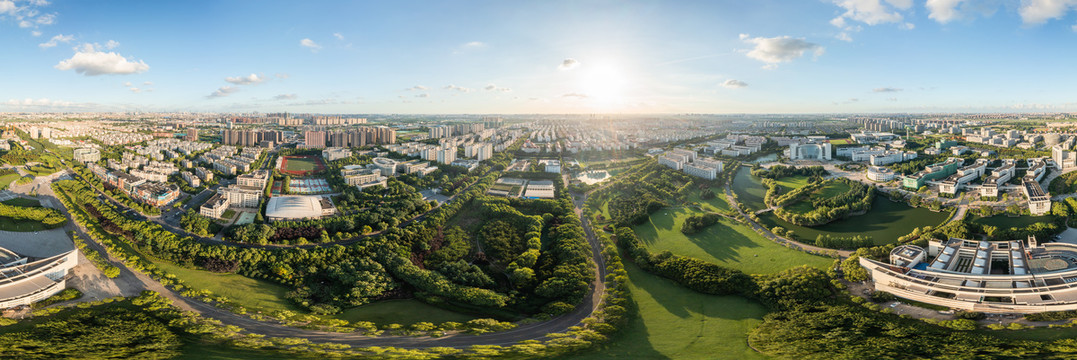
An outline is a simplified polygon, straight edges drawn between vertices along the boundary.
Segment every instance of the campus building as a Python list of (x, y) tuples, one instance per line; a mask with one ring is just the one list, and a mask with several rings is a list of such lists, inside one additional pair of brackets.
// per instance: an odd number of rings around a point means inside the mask
[(788, 157), (793, 160), (831, 160), (833, 151), (830, 143), (814, 143), (804, 144), (790, 143), (788, 151)]
[(205, 202), (200, 208), (200, 214), (207, 217), (216, 218), (221, 218), (222, 214), (228, 209), (230, 204), (227, 197), (222, 194), (218, 193)]
[(980, 241), (952, 238), (945, 241), (931, 240), (927, 249), (912, 245), (901, 245), (891, 250), (889, 264), (861, 257), (859, 263), (869, 271), (875, 290), (887, 292), (906, 299), (963, 310), (994, 313), (1032, 313), (1050, 311), (1077, 310), (1077, 286), (1072, 286), (1077, 276), (1077, 245), (1065, 243), (1038, 244), (1035, 237), (1029, 237), (1026, 243), (1020, 240), (1006, 241)]
[(236, 177), (237, 185), (256, 188), (264, 189), (266, 186), (271, 173), (267, 170), (258, 170)]
[(306, 196), (289, 195), (274, 197), (270, 199), (266, 207), (266, 218), (270, 221), (316, 219), (335, 214), (336, 210), (332, 203), (328, 198), (319, 196)]
[(869, 166), (866, 172), (866, 177), (870, 180), (878, 182), (885, 182), (890, 181), (896, 178), (896, 175), (893, 170), (887, 168), (876, 166)]
[(915, 174), (903, 177), (902, 186), (908, 189), (918, 189), (923, 186), (928, 182), (948, 177), (956, 173), (958, 168), (962, 165), (964, 160), (960, 158), (950, 158), (945, 161), (927, 166), (925, 169)]
[(66, 288), (66, 281), (69, 271), (77, 265), (78, 259), (76, 250), (70, 250), (63, 253), (45, 258), (33, 260), (4, 248), (0, 248), (0, 272), (3, 276), (0, 286), (0, 309), (4, 309), (29, 305), (58, 293)]
[(219, 190), (218, 194), (224, 197), (228, 200), (230, 207), (245, 208), (258, 208), (259, 206), (260, 198), (264, 191), (264, 188), (252, 187), (233, 184)]
[(1016, 174), (1016, 170), (1013, 160), (1006, 160), (1006, 162), (1001, 166), (993, 170), (991, 175), (984, 181), (980, 188), (980, 196), (996, 198), (1001, 195), (999, 193), (1000, 188), (1004, 187)]
[(97, 163), (100, 159), (100, 151), (95, 148), (79, 148), (73, 150), (73, 158), (77, 161), (85, 163)]
[(361, 190), (373, 186), (387, 186), (387, 177), (383, 176), (379, 170), (375, 169), (366, 169), (359, 165), (350, 165), (341, 170), (341, 175), (348, 186), (356, 186)]
[(954, 195), (968, 183), (983, 176), (986, 171), (987, 159), (978, 159), (972, 164), (958, 169), (954, 174), (939, 182), (939, 193)]
[(1043, 215), (1047, 213), (1051, 210), (1051, 201), (1050, 197), (1042, 188), (1039, 182), (1046, 173), (1046, 163), (1041, 160), (1034, 161), (1029, 159), (1029, 167), (1025, 175), (1022, 179), (1022, 190), (1027, 199), (1029, 211), (1033, 215)]

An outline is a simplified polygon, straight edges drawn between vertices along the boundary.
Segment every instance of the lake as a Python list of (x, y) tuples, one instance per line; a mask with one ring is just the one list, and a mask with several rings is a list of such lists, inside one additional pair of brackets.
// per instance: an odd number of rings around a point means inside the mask
[[(792, 224), (778, 218), (770, 213), (760, 215), (761, 224), (769, 228), (780, 226), (793, 231), (803, 240), (812, 241), (820, 234), (827, 234), (837, 237), (850, 237), (856, 235), (872, 236), (876, 244), (892, 243), (899, 237), (910, 233), (914, 227), (937, 226), (950, 217), (948, 212), (934, 212), (924, 208), (914, 208), (904, 203), (893, 202), (882, 195), (877, 195), (870, 211), (862, 215), (854, 216), (816, 227), (806, 227)], [(750, 175), (750, 168), (744, 167), (737, 172), (732, 186), (740, 201), (751, 208), (762, 209), (766, 207), (763, 201), (765, 190), (759, 178)]]

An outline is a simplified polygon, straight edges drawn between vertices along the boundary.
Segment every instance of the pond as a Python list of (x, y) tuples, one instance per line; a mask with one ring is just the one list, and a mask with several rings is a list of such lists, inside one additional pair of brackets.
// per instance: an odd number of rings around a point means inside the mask
[(594, 170), (585, 172), (579, 174), (576, 179), (588, 185), (592, 185), (603, 181), (607, 179), (611, 176), (609, 172), (605, 170)]
[(764, 197), (767, 189), (762, 185), (760, 178), (751, 175), (751, 168), (743, 165), (736, 173), (732, 186), (733, 191), (735, 192), (740, 202), (753, 209), (762, 209), (766, 208), (764, 201)]
[[(935, 212), (922, 208), (914, 208), (902, 203), (892, 202), (884, 196), (876, 196), (870, 211), (865, 214), (856, 216), (815, 227), (805, 227), (792, 224), (778, 218), (770, 213), (760, 215), (761, 224), (769, 228), (780, 226), (793, 231), (802, 240), (811, 241), (821, 234), (827, 234), (838, 237), (850, 237), (856, 235), (872, 236), (876, 244), (892, 243), (899, 237), (910, 233), (914, 227), (937, 226), (950, 217), (948, 212)], [(749, 167), (742, 167), (736, 174), (732, 187), (740, 202), (753, 209), (766, 209), (763, 199), (766, 190), (759, 178), (751, 176)]]
[(949, 218), (949, 212), (934, 212), (924, 208), (913, 208), (904, 203), (895, 202), (891, 201), (884, 196), (877, 195), (870, 211), (862, 215), (854, 216), (816, 227), (805, 227), (792, 224), (778, 218), (770, 212), (759, 216), (761, 223), (769, 228), (780, 226), (793, 231), (801, 240), (812, 241), (819, 235), (828, 234), (835, 237), (851, 237), (857, 235), (871, 236), (876, 244), (894, 243), (898, 237), (906, 235), (916, 227), (933, 226), (938, 226)]
[(769, 154), (764, 156), (763, 156), (751, 161), (753, 163), (759, 163), (759, 164), (777, 161), (778, 158), (778, 154)]

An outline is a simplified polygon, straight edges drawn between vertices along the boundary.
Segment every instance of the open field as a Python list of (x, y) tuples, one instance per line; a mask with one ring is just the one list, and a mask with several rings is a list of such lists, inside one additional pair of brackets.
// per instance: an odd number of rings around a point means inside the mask
[(281, 285), (262, 280), (251, 279), (237, 274), (225, 273), (215, 273), (208, 271), (184, 268), (160, 259), (148, 258), (158, 267), (182, 280), (193, 288), (201, 290), (208, 290), (219, 296), (224, 296), (237, 303), (247, 308), (248, 312), (266, 312), (280, 310), (298, 311), (299, 309), (284, 297), (289, 289)]
[(21, 177), (19, 174), (15, 173), (13, 174), (9, 174), (0, 176), (0, 190), (5, 190), (13, 182), (17, 179)]
[(848, 184), (838, 181), (830, 181), (826, 185), (810, 194), (808, 199), (803, 199), (792, 204), (786, 207), (787, 210), (797, 213), (807, 213), (814, 210), (813, 201), (819, 199), (823, 199), (835, 197), (848, 192), (851, 188)]
[(639, 313), (630, 320), (627, 326), (606, 344), (587, 352), (567, 357), (567, 359), (766, 359), (763, 355), (755, 352), (747, 346), (747, 332), (760, 324), (766, 308), (743, 297), (706, 295), (681, 287), (666, 279), (644, 272), (631, 262), (626, 262), (625, 266), (629, 276), (630, 291)]
[(779, 226), (792, 231), (801, 239), (808, 241), (814, 240), (818, 235), (828, 234), (837, 237), (851, 237), (856, 235), (871, 236), (876, 244), (894, 243), (898, 237), (908, 234), (914, 227), (937, 226), (949, 218), (949, 212), (935, 212), (922, 208), (913, 208), (905, 204), (891, 201), (884, 196), (877, 195), (870, 211), (862, 215), (858, 215), (815, 227), (806, 227), (792, 224), (778, 218), (770, 213), (759, 215), (761, 224), (769, 228)]
[(18, 197), (1, 202), (6, 205), (25, 207), (41, 207), (40, 201), (32, 199)]
[(722, 189), (711, 189), (715, 191), (715, 197), (707, 200), (701, 199), (700, 194), (703, 191), (694, 192), (688, 197), (687, 201), (690, 203), (700, 203), (704, 210), (714, 212), (722, 212), (732, 210), (732, 208), (726, 200), (724, 194), (722, 193)]
[(19, 232), (34, 232), (48, 229), (40, 221), (18, 220), (6, 217), (0, 217), (0, 230)]
[(986, 218), (978, 216), (973, 216), (970, 221), (977, 224), (995, 226), (1001, 228), (1022, 228), (1037, 223), (1048, 223), (1053, 221), (1053, 216), (1024, 216), (1012, 217), (1004, 215), (996, 215), (991, 217)]
[(438, 324), (450, 321), (462, 323), (479, 317), (446, 310), (414, 299), (398, 299), (396, 300), (384, 300), (349, 309), (336, 316), (337, 318), (353, 322), (358, 321), (368, 321), (380, 325), (395, 324), (408, 325), (419, 322), (427, 322)]
[(325, 165), (319, 157), (311, 156), (284, 156), (280, 170), (282, 173), (295, 176), (305, 176), (325, 170)]
[(634, 227), (635, 232), (652, 252), (668, 250), (675, 254), (693, 257), (727, 267), (753, 274), (763, 274), (776, 273), (789, 268), (801, 265), (807, 265), (824, 268), (832, 264), (832, 259), (808, 254), (800, 251), (787, 248), (762, 237), (744, 225), (725, 219), (697, 234), (687, 235), (680, 232), (684, 219), (696, 213), (684, 208), (659, 210), (651, 215), (649, 222)]

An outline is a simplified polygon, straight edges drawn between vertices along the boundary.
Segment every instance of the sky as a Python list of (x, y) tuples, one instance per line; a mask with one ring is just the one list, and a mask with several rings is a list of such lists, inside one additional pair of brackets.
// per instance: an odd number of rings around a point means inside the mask
[(452, 114), (526, 113), (808, 113), (921, 112), (1077, 112), (1077, 0), (951, 0), (553, 1), (112, 1), (0, 0), (0, 112), (73, 111), (140, 111)]

